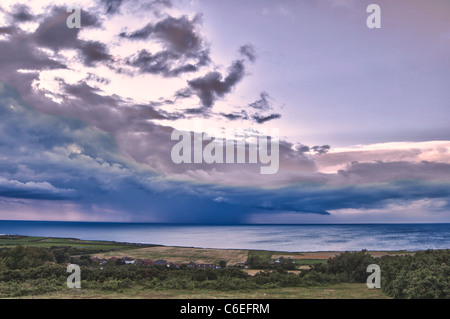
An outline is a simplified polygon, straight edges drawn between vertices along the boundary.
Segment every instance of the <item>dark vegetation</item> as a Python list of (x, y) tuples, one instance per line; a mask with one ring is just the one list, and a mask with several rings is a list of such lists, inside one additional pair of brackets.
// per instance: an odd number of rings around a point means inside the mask
[(378, 264), (381, 269), (381, 284), (383, 292), (395, 298), (450, 298), (450, 250), (431, 250), (418, 252), (414, 255), (373, 257), (366, 251), (343, 253), (323, 263), (314, 264), (310, 270), (302, 270), (298, 275), (287, 271), (296, 265), (290, 260), (282, 260), (275, 264), (269, 264), (257, 258), (249, 258), (248, 264), (252, 266), (267, 266), (267, 269), (251, 276), (241, 269), (232, 267), (227, 267), (220, 269), (194, 269), (183, 266), (179, 268), (155, 265), (150, 266), (127, 264), (110, 261), (102, 265), (92, 262), (88, 254), (80, 254), (79, 248), (66, 246), (36, 247), (18, 245), (13, 247), (0, 249), (0, 297), (13, 297), (35, 295), (67, 289), (66, 282), (68, 274), (66, 271), (67, 263), (73, 263), (81, 266), (81, 275), (82, 289), (94, 289), (106, 291), (120, 291), (126, 288), (145, 289), (203, 289), (226, 290), (250, 290), (262, 288), (319, 286), (340, 283), (365, 283), (369, 274), (366, 271), (368, 264)]

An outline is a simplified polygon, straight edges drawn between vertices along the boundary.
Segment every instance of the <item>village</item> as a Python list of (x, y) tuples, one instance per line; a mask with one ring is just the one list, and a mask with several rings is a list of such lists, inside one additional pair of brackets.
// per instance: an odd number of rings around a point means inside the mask
[(114, 263), (117, 265), (129, 264), (147, 266), (163, 266), (175, 268), (179, 268), (184, 267), (188, 268), (209, 269), (220, 269), (225, 266), (226, 262), (221, 265), (204, 263), (196, 263), (192, 262), (186, 263), (179, 263), (169, 262), (165, 260), (161, 259), (156, 260), (146, 259), (134, 259), (131, 257), (123, 257), (121, 258), (117, 257), (103, 258), (95, 257), (91, 257), (91, 261), (96, 264), (102, 266), (108, 263)]

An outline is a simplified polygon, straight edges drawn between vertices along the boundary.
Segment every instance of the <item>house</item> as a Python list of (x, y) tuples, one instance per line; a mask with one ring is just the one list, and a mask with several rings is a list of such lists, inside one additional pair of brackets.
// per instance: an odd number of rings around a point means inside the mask
[(216, 269), (217, 265), (216, 267), (216, 264), (199, 264), (198, 263), (197, 268), (206, 269)]
[(121, 259), (125, 262), (128, 261), (132, 261), (135, 260), (131, 257), (124, 257)]
[(157, 260), (153, 263), (156, 265), (166, 265), (167, 263), (167, 261), (165, 260)]
[(92, 257), (90, 258), (92, 262), (99, 263), (101, 262), (101, 259), (97, 257)]
[(144, 266), (152, 265), (154, 264), (153, 260), (147, 259), (137, 259), (135, 263), (139, 265), (146, 265)]
[(95, 257), (91, 257), (91, 261), (98, 264), (103, 265), (107, 262), (107, 259)]
[(188, 268), (196, 268), (197, 266), (197, 264), (191, 261), (191, 262), (186, 265)]

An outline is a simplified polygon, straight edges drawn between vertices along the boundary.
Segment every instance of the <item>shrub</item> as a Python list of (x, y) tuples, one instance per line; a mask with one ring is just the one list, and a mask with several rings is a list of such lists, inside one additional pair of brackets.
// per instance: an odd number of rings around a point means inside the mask
[(339, 275), (343, 277), (342, 279), (348, 282), (357, 282), (361, 283), (366, 282), (368, 275), (366, 271), (368, 266), (377, 262), (365, 249), (360, 252), (345, 252), (335, 257), (328, 260), (325, 268), (327, 273)]
[(115, 279), (110, 279), (100, 284), (100, 287), (102, 290), (115, 291), (125, 288), (127, 288), (131, 286), (132, 282), (130, 279), (121, 280)]

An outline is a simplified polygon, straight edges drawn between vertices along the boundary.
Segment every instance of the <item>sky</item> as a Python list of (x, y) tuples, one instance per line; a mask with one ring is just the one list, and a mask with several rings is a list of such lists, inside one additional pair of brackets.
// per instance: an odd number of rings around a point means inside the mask
[[(450, 3), (446, 0), (280, 0), (238, 0), (221, 1), (199, 0), (115, 0), (31, 1), (22, 0), (0, 4), (0, 220), (38, 220), (232, 224), (259, 223), (387, 223), (450, 222), (450, 89)], [(206, 133), (220, 141), (241, 142), (250, 144), (265, 136), (271, 146), (272, 163), (276, 144), (278, 151), (276, 173), (262, 174), (263, 158), (260, 152), (256, 162), (245, 161), (176, 163), (172, 152), (181, 140), (173, 138), (173, 132), (185, 132), (195, 146), (195, 136), (204, 136), (203, 147), (208, 143)], [(369, 28), (367, 7), (374, 2), (380, 6), (380, 28)], [(80, 7), (80, 28), (69, 28), (67, 21), (75, 21), (70, 5)]]

